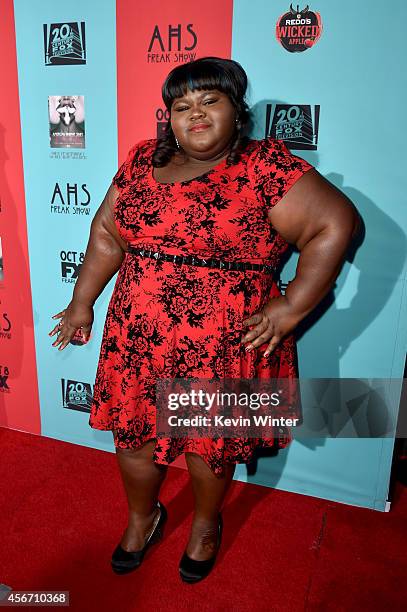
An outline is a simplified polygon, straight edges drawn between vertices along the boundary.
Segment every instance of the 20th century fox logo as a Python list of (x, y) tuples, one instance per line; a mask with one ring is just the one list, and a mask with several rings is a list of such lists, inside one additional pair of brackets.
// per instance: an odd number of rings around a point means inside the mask
[(63, 407), (65, 409), (75, 410), (89, 413), (92, 401), (92, 388), (90, 384), (86, 382), (63, 378), (61, 380), (61, 384)]
[(85, 22), (70, 22), (66, 23), (43, 24), (45, 65), (86, 64)]

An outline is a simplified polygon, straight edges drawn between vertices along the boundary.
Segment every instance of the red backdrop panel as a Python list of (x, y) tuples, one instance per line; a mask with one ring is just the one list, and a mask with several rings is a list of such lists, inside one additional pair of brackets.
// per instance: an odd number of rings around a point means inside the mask
[[(231, 57), (233, 0), (208, 0), (205, 4), (187, 5), (184, 0), (176, 0), (166, 3), (161, 3), (158, 11), (156, 4), (147, 2), (137, 3), (126, 0), (117, 0), (117, 60), (118, 102), (118, 135), (119, 161), (123, 161), (131, 147), (140, 139), (156, 137), (165, 120), (164, 111), (161, 95), (161, 86), (170, 70), (183, 63), (209, 55), (227, 58)], [(185, 456), (181, 455), (174, 461), (173, 466), (185, 467)]]
[(21, 141), (13, 4), (13, 0), (3, 0), (0, 24), (0, 56), (2, 60), (2, 93), (0, 101), (0, 233), (3, 255), (4, 276), (0, 286), (0, 425), (15, 429), (36, 433), (40, 433), (40, 417), (35, 352), (26, 220)]
[(150, 2), (137, 3), (126, 0), (117, 0), (118, 139), (119, 153), (119, 161), (123, 160), (131, 146), (141, 139), (155, 137), (163, 119), (162, 115), (164, 110), (161, 95), (161, 86), (169, 71), (177, 65), (208, 55), (230, 58), (231, 54), (233, 0), (208, 0), (204, 5), (188, 3), (183, 0), (176, 0), (166, 3), (160, 3), (159, 10), (156, 3)]

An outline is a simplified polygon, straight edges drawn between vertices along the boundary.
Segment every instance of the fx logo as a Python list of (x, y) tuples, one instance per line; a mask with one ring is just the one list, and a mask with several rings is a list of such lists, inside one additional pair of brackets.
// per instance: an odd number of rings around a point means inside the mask
[(84, 259), (84, 252), (68, 251), (63, 250), (60, 252), (61, 266), (61, 273), (63, 282), (74, 282), (77, 278), (82, 264)]
[(3, 392), (11, 392), (7, 383), (9, 375), (9, 370), (7, 366), (0, 366), (0, 391)]

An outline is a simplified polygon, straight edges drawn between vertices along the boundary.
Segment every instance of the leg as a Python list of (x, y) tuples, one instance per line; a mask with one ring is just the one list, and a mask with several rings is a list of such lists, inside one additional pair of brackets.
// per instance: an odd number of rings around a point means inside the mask
[(167, 472), (167, 466), (159, 465), (153, 461), (152, 456), (156, 441), (150, 440), (138, 449), (121, 449), (116, 447), (116, 455), (128, 501), (129, 515), (128, 525), (121, 540), (121, 545), (127, 552), (141, 549), (159, 511), (156, 506), (160, 488)]
[(208, 559), (213, 556), (216, 550), (217, 540), (218, 516), (221, 506), (233, 477), (235, 469), (235, 464), (225, 462), (223, 476), (216, 476), (202, 458), (196, 453), (185, 452), (185, 456), (192, 483), (195, 500), (195, 508), (191, 532), (186, 551), (191, 558), (199, 561)]

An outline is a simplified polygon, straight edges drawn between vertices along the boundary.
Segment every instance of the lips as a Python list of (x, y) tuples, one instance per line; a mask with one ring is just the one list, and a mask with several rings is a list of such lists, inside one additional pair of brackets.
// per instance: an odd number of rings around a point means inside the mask
[(201, 123), (200, 124), (196, 124), (192, 127), (188, 129), (191, 131), (201, 131), (207, 129), (209, 126), (209, 124)]

